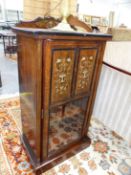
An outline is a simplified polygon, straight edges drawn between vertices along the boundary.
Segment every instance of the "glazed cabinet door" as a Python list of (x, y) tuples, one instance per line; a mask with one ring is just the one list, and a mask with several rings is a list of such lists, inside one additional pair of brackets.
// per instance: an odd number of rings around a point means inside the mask
[(44, 68), (45, 73), (43, 78), (45, 86), (43, 90), (44, 90), (44, 96), (43, 131), (43, 156), (46, 160), (46, 158), (56, 154), (69, 147), (73, 144), (80, 141), (82, 137), (82, 133), (84, 122), (86, 121), (85, 117), (89, 99), (89, 95), (93, 74), (95, 67), (97, 56), (97, 44), (93, 43), (88, 43), (86, 44), (82, 42), (54, 42), (49, 41), (46, 45), (45, 49)]
[(44, 160), (54, 152), (56, 152), (61, 149), (64, 145), (63, 141), (66, 136), (64, 133), (63, 136), (62, 142), (57, 140), (59, 140), (59, 136), (62, 134), (59, 126), (61, 125), (62, 120), (66, 118), (65, 115), (66, 110), (67, 112), (67, 106), (64, 102), (69, 102), (72, 97), (72, 85), (74, 69), (75, 62), (76, 48), (66, 42), (66, 45), (62, 42), (58, 42), (46, 41), (43, 50), (44, 50), (43, 69), (43, 100), (44, 98), (43, 105), (43, 124), (42, 128), (43, 138), (43, 144), (42, 149), (43, 155), (42, 160)]

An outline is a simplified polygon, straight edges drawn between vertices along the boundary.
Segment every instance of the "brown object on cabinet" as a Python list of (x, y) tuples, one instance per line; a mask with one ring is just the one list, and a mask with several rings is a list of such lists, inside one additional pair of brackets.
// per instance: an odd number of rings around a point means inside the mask
[(18, 61), (19, 75), (21, 108), (23, 131), (23, 137), (35, 170), (36, 174), (39, 174), (55, 165), (54, 164), (63, 160), (63, 158), (72, 156), (74, 154), (90, 144), (90, 140), (87, 135), (90, 120), (97, 88), (102, 62), (103, 55), (106, 41), (111, 39), (111, 35), (107, 34), (79, 33), (61, 32), (50, 30), (40, 30), (19, 28), (17, 27), (13, 29), (17, 33), (18, 43)]

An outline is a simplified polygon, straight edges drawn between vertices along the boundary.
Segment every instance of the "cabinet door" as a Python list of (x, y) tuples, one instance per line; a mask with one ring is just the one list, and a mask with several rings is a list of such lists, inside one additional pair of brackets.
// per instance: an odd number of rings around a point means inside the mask
[(95, 65), (95, 61), (97, 56), (97, 48), (82, 48), (80, 49), (79, 50), (78, 64), (77, 75), (76, 82), (75, 95), (81, 95), (87, 93), (88, 93), (88, 90), (89, 92), (91, 82), (94, 69)]
[(71, 94), (71, 87), (73, 74), (74, 60), (75, 53), (74, 49), (54, 49), (52, 53), (52, 71), (51, 88), (51, 103), (55, 103), (70, 98)]

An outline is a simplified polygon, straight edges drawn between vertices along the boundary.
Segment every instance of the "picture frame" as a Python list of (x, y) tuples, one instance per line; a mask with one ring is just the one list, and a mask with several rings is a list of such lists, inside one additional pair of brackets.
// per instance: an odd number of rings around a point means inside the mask
[(92, 16), (91, 19), (91, 23), (94, 27), (95, 26), (101, 25), (101, 18), (96, 16)]
[(84, 20), (87, 24), (91, 24), (91, 16), (87, 15), (84, 15)]
[(107, 17), (101, 17), (101, 25), (104, 26), (108, 26), (108, 22), (106, 18)]

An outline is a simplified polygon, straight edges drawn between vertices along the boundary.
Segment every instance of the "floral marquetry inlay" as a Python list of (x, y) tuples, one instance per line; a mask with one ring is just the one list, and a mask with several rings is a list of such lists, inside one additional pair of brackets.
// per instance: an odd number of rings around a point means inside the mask
[(77, 81), (76, 86), (76, 94), (79, 94), (88, 92), (90, 85), (91, 80), (94, 66), (96, 57), (96, 49), (87, 49), (89, 50), (84, 49), (80, 51), (79, 61), (78, 66)]
[(57, 80), (55, 84), (55, 86), (56, 94), (60, 94), (61, 95), (65, 93), (68, 88), (69, 81), (68, 72), (70, 68), (71, 58), (67, 57), (68, 58), (58, 58), (56, 62), (56, 67), (57, 67), (56, 71), (57, 75)]
[(66, 99), (66, 98), (70, 97), (71, 86), (72, 78), (73, 69), (74, 61), (74, 51), (72, 50), (61, 50), (63, 51), (55, 50), (53, 56), (53, 66), (52, 83), (52, 102), (54, 102)]

